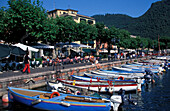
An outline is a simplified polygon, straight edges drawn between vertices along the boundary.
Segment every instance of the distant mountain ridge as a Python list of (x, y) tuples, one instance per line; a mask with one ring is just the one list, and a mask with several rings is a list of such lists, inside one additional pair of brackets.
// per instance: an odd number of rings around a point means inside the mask
[(158, 37), (158, 35), (161, 36), (166, 36), (170, 37), (170, 0), (161, 0), (163, 1), (159, 1), (152, 4), (150, 8), (146, 13), (141, 16), (137, 18), (134, 18), (127, 15), (119, 14), (113, 14), (97, 15), (91, 16), (96, 19), (96, 22), (104, 23), (107, 27), (115, 26), (116, 28), (125, 29), (127, 30), (133, 35), (144, 37), (148, 37), (154, 39)]

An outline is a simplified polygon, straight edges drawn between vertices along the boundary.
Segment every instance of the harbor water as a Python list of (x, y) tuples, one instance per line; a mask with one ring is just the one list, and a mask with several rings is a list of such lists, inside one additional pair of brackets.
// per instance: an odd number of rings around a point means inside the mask
[[(126, 102), (118, 109), (121, 111), (169, 111), (170, 109), (170, 71), (168, 71), (162, 75), (159, 75), (159, 76), (156, 80), (155, 84), (149, 84), (147, 87), (146, 85), (142, 87), (142, 91), (139, 93), (135, 93), (131, 94), (133, 101), (137, 102), (137, 105), (130, 104)], [(4, 103), (0, 100), (0, 111), (27, 111), (36, 110), (34, 109), (26, 106), (22, 104), (16, 103), (12, 105), (10, 109), (5, 107), (8, 105)], [(46, 87), (42, 87), (44, 88), (40, 88), (37, 90), (46, 90)], [(127, 97), (130, 94), (126, 94)], [(35, 111), (41, 111), (39, 110), (35, 109), (37, 110)], [(88, 111), (88, 109), (86, 110)]]

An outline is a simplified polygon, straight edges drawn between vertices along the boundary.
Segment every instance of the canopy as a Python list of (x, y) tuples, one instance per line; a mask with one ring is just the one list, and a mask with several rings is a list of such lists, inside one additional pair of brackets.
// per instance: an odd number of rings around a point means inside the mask
[(45, 44), (39, 43), (38, 43), (31, 45), (31, 46), (38, 49), (54, 49), (54, 46), (52, 46)]
[(29, 51), (38, 52), (39, 50), (35, 48), (29, 46), (19, 43), (13, 45), (19, 47), (25, 51), (27, 51), (27, 47)]
[(26, 53), (26, 51), (25, 51), (19, 47), (14, 46), (10, 46), (11, 50), (11, 54), (18, 56), (23, 55), (27, 54)]
[(83, 52), (85, 51), (78, 50), (80, 49), (70, 49), (73, 51), (77, 53)]
[(11, 51), (11, 50), (8, 45), (0, 44), (0, 57), (1, 59), (9, 56)]
[(94, 49), (81, 49), (86, 53), (96, 53), (96, 50)]
[(15, 46), (11, 46), (2, 44), (0, 44), (0, 53), (1, 51), (0, 56), (1, 59), (7, 57), (11, 54), (18, 56), (23, 55), (27, 54), (26, 53), (25, 51), (20, 48)]
[(59, 47), (74, 47), (87, 48), (91, 48), (91, 46), (83, 45), (84, 44), (71, 43), (67, 42), (65, 43), (56, 43), (56, 46)]

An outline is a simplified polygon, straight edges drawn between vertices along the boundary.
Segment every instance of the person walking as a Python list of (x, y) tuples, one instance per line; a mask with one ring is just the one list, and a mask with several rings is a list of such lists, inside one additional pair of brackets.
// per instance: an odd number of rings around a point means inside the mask
[(54, 66), (56, 66), (56, 69), (57, 77), (60, 77), (61, 67), (60, 61), (61, 62), (59, 58), (58, 59), (58, 55), (54, 62), (53, 69), (54, 71)]
[(25, 66), (23, 70), (23, 73), (25, 73), (27, 69), (27, 74), (28, 73), (30, 73), (30, 67), (29, 63), (30, 65), (29, 56), (28, 58), (29, 53), (27, 52), (24, 58), (24, 62)]

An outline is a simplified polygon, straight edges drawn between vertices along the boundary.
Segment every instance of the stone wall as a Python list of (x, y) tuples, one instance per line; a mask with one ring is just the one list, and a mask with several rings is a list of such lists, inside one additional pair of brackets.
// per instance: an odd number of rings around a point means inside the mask
[[(27, 74), (16, 76), (14, 76), (6, 78), (1, 78), (0, 81), (0, 96), (8, 92), (7, 91), (8, 86), (13, 87), (18, 87), (30, 89), (41, 87), (46, 85), (46, 81), (49, 81), (54, 80), (58, 77), (61, 78), (68, 79), (72, 76), (70, 75), (80, 75), (80, 76), (84, 74), (84, 72), (95, 70), (99, 68), (95, 65), (88, 65), (86, 66), (78, 67), (66, 69), (62, 69), (61, 72), (52, 71), (42, 72), (31, 74), (25, 75)], [(110, 62), (100, 64), (100, 68), (103, 69), (107, 70), (114, 66), (120, 66), (121, 64), (125, 64), (127, 62), (134, 62), (135, 59), (131, 59), (133, 60), (126, 60)]]

